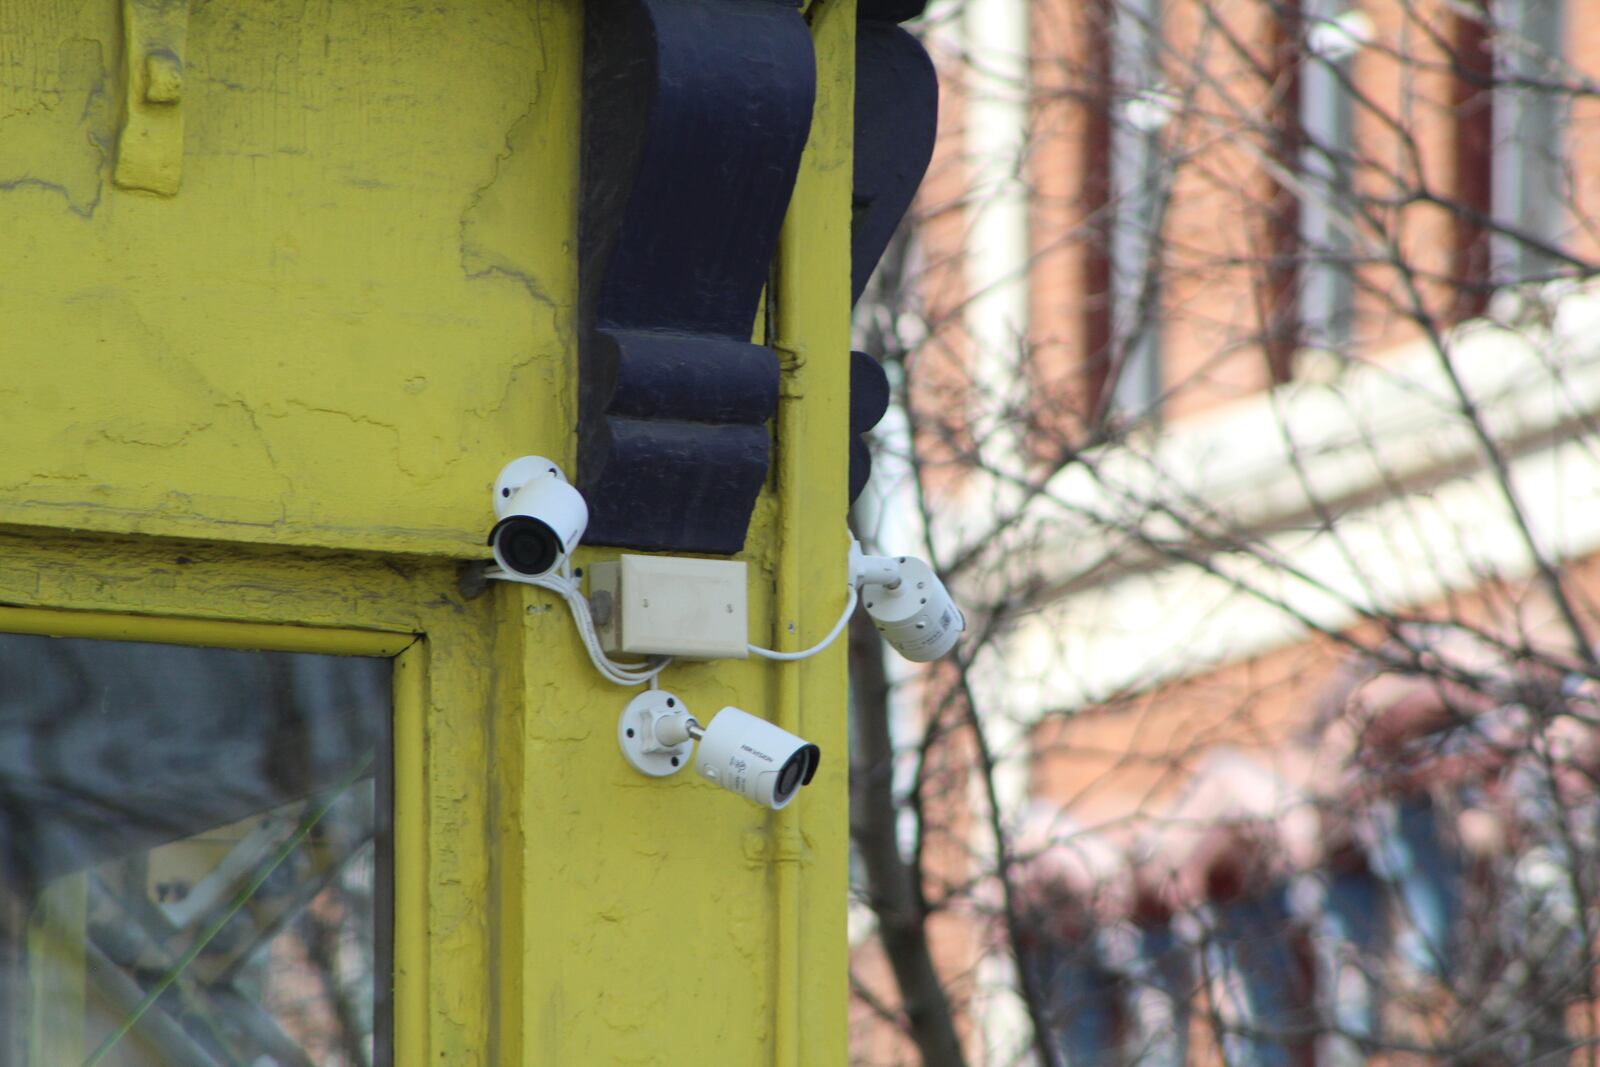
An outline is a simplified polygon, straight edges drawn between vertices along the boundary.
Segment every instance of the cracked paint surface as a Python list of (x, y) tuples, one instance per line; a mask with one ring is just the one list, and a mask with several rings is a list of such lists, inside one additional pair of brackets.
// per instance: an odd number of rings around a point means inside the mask
[(115, 135), (115, 119), (111, 105), (106, 41), (74, 36), (56, 41), (53, 48), (14, 52), (8, 48), (0, 65), (0, 78), (9, 70), (4, 98), (0, 98), (0, 194), (34, 194), (44, 207), (51, 200), (80, 219), (91, 220), (100, 204), (110, 145)]
[(113, 186), (123, 43), (114, 0), (17, 0), (0, 6), (0, 225), (9, 253), (0, 264), (0, 322), (27, 324), (0, 335), (10, 391), (0, 429), (0, 523), (230, 537), (312, 545), (468, 555), (480, 548), (483, 495), (504, 456), (533, 452), (571, 458), (572, 405), (566, 380), (574, 288), (576, 68), (557, 12), (505, 1), (422, 8), (324, 3), (193, 3), (185, 55), (183, 187), (170, 199)]

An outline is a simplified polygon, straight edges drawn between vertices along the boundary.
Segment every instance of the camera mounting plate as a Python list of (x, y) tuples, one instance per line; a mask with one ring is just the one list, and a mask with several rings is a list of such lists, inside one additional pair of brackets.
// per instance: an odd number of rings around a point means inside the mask
[(694, 744), (691, 739), (672, 745), (664, 744), (657, 734), (657, 725), (661, 720), (685, 715), (686, 709), (676, 697), (662, 690), (647, 690), (632, 699), (620, 714), (618, 726), (618, 741), (624, 756), (635, 769), (644, 774), (655, 777), (671, 776), (688, 767)]

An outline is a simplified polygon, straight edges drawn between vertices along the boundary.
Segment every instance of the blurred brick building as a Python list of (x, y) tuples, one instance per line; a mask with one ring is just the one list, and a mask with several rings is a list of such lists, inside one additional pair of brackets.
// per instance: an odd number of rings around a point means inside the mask
[[(1065, 1064), (1563, 1062), (1594, 1028), (1588, 982), (1553, 990), (1553, 970), (1593, 971), (1583, 892), (1596, 845), (1590, 691), (1600, 596), (1599, 305), (1586, 284), (1598, 251), (1600, 28), (1571, 0), (1404, 0), (974, 0), (928, 20), (927, 36), (946, 61), (942, 143), (926, 185), (917, 261), (926, 327), (906, 363), (935, 493), (936, 537), (970, 548), (1008, 497), (995, 484), (1027, 485), (1057, 505), (1043, 518), (1021, 505), (966, 589), (979, 602), (1002, 586), (1025, 605), (972, 667), (983, 715), (1014, 763), (1000, 774), (1033, 925), (1021, 958), (1036, 969), (1056, 1056)], [(1015, 970), (985, 922), (982, 892), (967, 914), (941, 917), (934, 930), (974, 1063), (1009, 1063), (1027, 1055)], [(907, 1050), (863, 1025), (860, 1062), (893, 1062)]]

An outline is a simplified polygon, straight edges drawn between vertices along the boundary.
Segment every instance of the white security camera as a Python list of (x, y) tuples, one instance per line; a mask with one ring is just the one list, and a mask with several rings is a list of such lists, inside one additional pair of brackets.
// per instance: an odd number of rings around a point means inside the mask
[(850, 552), (851, 582), (862, 590), (861, 599), (875, 626), (902, 656), (915, 662), (930, 662), (951, 651), (965, 629), (965, 618), (943, 583), (924, 561), (909, 556), (891, 557), (863, 555), (858, 542), (852, 541)]
[(618, 741), (627, 760), (637, 771), (657, 778), (677, 773), (691, 760), (702, 777), (753, 802), (777, 810), (787, 805), (804, 785), (811, 783), (820, 759), (819, 747), (737, 707), (725, 707), (703, 728), (674, 695), (660, 690), (649, 690), (630, 701), (618, 722)]
[(497, 565), (508, 574), (525, 577), (540, 577), (552, 571), (577, 547), (588, 523), (588, 508), (581, 494), (571, 486), (558, 466), (543, 456), (525, 456), (511, 462), (501, 471), (493, 490), (493, 506), (497, 522), (487, 537)]
[(787, 805), (801, 788), (812, 781), (820, 760), (819, 747), (741, 709), (730, 706), (722, 708), (704, 729), (695, 754), (695, 769), (706, 779), (756, 803), (777, 810)]

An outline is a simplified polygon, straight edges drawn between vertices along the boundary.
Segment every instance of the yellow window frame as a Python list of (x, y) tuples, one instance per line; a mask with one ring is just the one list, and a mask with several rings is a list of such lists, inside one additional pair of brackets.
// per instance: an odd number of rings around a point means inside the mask
[[(425, 780), (426, 645), (422, 634), (350, 628), (27, 607), (0, 606), (0, 633), (139, 642), (234, 649), (386, 658), (393, 660), (391, 741), (393, 769), (393, 891), (393, 1067), (415, 1067), (425, 1061), (428, 1016), (426, 895), (427, 861), (423, 839)], [(66, 924), (87, 921), (80, 877), (73, 877), (59, 889), (42, 893), (29, 922), (29, 949), (59, 960), (64, 956), (59, 934)], [(82, 1063), (81, 1039), (63, 1041), (59, 1023), (74, 1006), (57, 1002), (35, 1003), (29, 1025), (30, 1059), (42, 1063)]]

